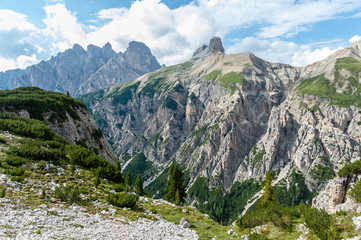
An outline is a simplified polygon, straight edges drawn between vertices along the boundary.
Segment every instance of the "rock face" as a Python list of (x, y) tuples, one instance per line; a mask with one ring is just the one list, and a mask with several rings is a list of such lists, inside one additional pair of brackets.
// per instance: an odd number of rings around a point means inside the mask
[(108, 42), (101, 48), (90, 44), (85, 51), (80, 45), (76, 44), (70, 49), (58, 54), (56, 57), (52, 57), (49, 61), (43, 61), (38, 64), (30, 66), (25, 70), (11, 70), (0, 73), (0, 89), (11, 89), (24, 86), (36, 86), (47, 90), (63, 92), (64, 93), (68, 91), (73, 96), (83, 94), (103, 88), (106, 88), (114, 85), (131, 81), (148, 72), (158, 70), (160, 66), (148, 47), (142, 43), (133, 41), (129, 45), (128, 49), (124, 54), (120, 52), (116, 53)]
[[(360, 159), (361, 127), (360, 105), (352, 99), (359, 99), (361, 86), (358, 85), (361, 80), (358, 70), (348, 67), (348, 62), (359, 66), (361, 41), (332, 55), (323, 61), (301, 68), (267, 62), (249, 53), (227, 55), (222, 53), (221, 41), (213, 38), (209, 47), (203, 46), (196, 51), (194, 57), (186, 63), (164, 68), (156, 72), (146, 74), (130, 84), (116, 86), (103, 91), (90, 94), (82, 99), (92, 111), (119, 157), (134, 157), (124, 165), (126, 170), (137, 168), (141, 158), (148, 167), (143, 173), (146, 185), (151, 185), (167, 168), (173, 160), (185, 165), (190, 179), (188, 187), (199, 177), (206, 177), (209, 181), (209, 187), (223, 186), (227, 190), (237, 181), (242, 182), (251, 178), (262, 179), (267, 171), (279, 171), (278, 180), (287, 179), (294, 170), (298, 171), (304, 176), (307, 187), (312, 191), (320, 191), (342, 166), (347, 162)], [(327, 98), (316, 90), (325, 88), (338, 90)], [(346, 102), (338, 102), (341, 96)], [(209, 54), (213, 49), (217, 52)]]
[(222, 43), (221, 39), (218, 37), (213, 37), (210, 41), (209, 46), (205, 45), (203, 45), (200, 47), (194, 52), (192, 57), (203, 57), (214, 54), (218, 52), (222, 53), (224, 54), (225, 52)]

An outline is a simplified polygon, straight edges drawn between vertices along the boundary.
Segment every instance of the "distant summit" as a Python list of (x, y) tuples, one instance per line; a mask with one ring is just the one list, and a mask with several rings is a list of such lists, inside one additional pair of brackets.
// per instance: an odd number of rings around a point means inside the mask
[(58, 54), (47, 61), (42, 61), (39, 63), (28, 67), (24, 70), (17, 69), (4, 72), (0, 72), (0, 89), (12, 89), (25, 86), (36, 86), (48, 90), (62, 92), (64, 93), (68, 91), (73, 96), (84, 94), (93, 91), (119, 84), (131, 81), (146, 73), (157, 70), (161, 67), (156, 58), (152, 55), (151, 51), (144, 43), (132, 41), (125, 52), (116, 53), (112, 48), (111, 44), (107, 43), (101, 48), (92, 44), (88, 45), (86, 50), (78, 44), (67, 50)]
[(214, 37), (210, 39), (210, 41), (209, 46), (205, 45), (205, 44), (200, 47), (194, 52), (192, 57), (202, 57), (207, 56), (214, 53), (220, 52), (224, 54), (224, 47), (223, 47), (221, 38), (217, 37)]

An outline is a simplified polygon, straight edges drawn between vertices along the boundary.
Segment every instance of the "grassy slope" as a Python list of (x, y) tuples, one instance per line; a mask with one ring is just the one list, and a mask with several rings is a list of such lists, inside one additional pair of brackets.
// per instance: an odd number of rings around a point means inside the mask
[[(322, 75), (312, 78), (304, 80), (303, 82), (296, 87), (296, 91), (300, 93), (316, 96), (323, 98), (330, 99), (332, 104), (338, 105), (342, 107), (349, 107), (350, 105), (354, 105), (361, 108), (361, 85), (358, 81), (361, 71), (361, 62), (358, 61), (352, 58), (342, 58), (337, 60), (335, 67), (336, 71), (335, 74), (335, 79), (332, 83), (329, 79), (327, 79)], [(339, 73), (343, 70), (347, 70), (352, 72), (354, 76), (352, 76), (346, 79)], [(336, 91), (342, 87), (342, 92), (338, 92)], [(343, 88), (346, 83), (347, 87)]]

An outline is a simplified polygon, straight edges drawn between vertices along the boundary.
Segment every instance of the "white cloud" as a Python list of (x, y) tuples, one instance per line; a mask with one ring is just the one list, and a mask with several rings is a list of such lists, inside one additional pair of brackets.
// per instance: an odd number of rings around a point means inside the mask
[(354, 43), (361, 40), (361, 36), (355, 35), (353, 37), (349, 39), (349, 42)]
[(326, 58), (330, 55), (337, 51), (343, 49), (340, 47), (335, 49), (331, 49), (328, 47), (324, 47), (320, 49), (316, 49), (312, 51), (308, 48), (306, 51), (294, 53), (292, 57), (292, 65), (297, 66), (303, 66), (322, 60)]
[(18, 68), (23, 69), (30, 65), (37, 63), (39, 61), (34, 53), (30, 56), (22, 55), (19, 56), (15, 59), (7, 59), (0, 56), (0, 71), (4, 71), (10, 69), (14, 69)]
[(293, 42), (282, 41), (276, 40), (275, 41), (260, 39), (253, 37), (248, 37), (233, 45), (229, 50), (230, 53), (247, 52), (252, 52), (257, 56), (269, 61), (274, 62), (288, 63), (297, 66), (304, 66), (312, 63), (326, 58), (333, 53), (343, 48), (340, 47), (332, 49), (328, 47), (323, 47), (318, 45), (317, 43), (304, 45), (299, 45)]
[(53, 42), (53, 51), (63, 51), (70, 47), (76, 43), (83, 44), (86, 39), (86, 35), (84, 32), (80, 23), (78, 23), (76, 16), (66, 9), (65, 5), (58, 3), (54, 5), (46, 6), (44, 9), (46, 13), (46, 18), (42, 21), (46, 24), (46, 28), (42, 32), (47, 36), (51, 37), (51, 41)]
[(21, 31), (36, 30), (35, 26), (26, 20), (26, 15), (12, 11), (13, 10), (4, 9), (0, 9), (0, 30), (10, 31), (8, 30), (16, 29)]
[(110, 9), (103, 9), (98, 12), (98, 18), (103, 19), (112, 19), (120, 17), (126, 12), (129, 10), (126, 8), (112, 8)]

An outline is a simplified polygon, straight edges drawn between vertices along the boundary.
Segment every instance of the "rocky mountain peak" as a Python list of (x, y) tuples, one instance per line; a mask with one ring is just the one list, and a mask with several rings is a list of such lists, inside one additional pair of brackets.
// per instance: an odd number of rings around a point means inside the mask
[(102, 48), (96, 46), (92, 44), (91, 44), (87, 46), (87, 52), (90, 57), (102, 57), (103, 53), (103, 52)]
[(116, 53), (112, 48), (111, 44), (108, 42), (103, 46), (102, 50), (103, 48), (103, 54), (105, 58), (109, 58), (113, 57)]
[(224, 48), (222, 44), (221, 38), (217, 37), (214, 37), (210, 39), (210, 41), (209, 46), (208, 46), (204, 44), (200, 47), (193, 53), (192, 57), (204, 57), (215, 53), (220, 52), (224, 54)]
[(144, 43), (135, 41), (131, 41), (125, 53), (123, 54), (127, 55), (135, 53), (140, 54), (152, 55), (150, 50)]
[(86, 52), (82, 46), (78, 44), (74, 44), (72, 48), (73, 51), (80, 55), (86, 54)]
[(212, 37), (214, 38), (211, 38), (209, 46), (209, 51), (212, 52), (220, 52), (224, 53), (224, 49), (222, 43), (221, 38), (217, 37)]

